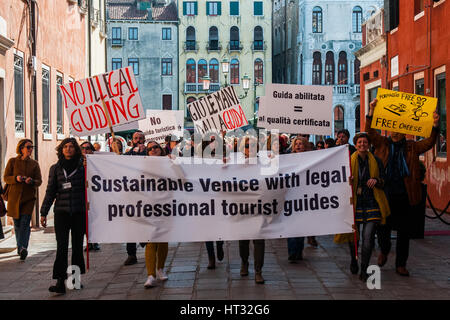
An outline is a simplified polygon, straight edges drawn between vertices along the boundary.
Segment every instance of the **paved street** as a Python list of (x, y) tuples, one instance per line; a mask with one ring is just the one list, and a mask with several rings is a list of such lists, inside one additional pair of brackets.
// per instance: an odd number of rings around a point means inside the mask
[[(387, 265), (382, 268), (381, 279), (381, 290), (369, 290), (357, 277), (349, 272), (348, 246), (334, 244), (331, 236), (317, 237), (319, 248), (313, 248), (306, 244), (303, 261), (293, 264), (287, 262), (287, 245), (284, 239), (266, 241), (266, 252), (263, 272), (266, 282), (263, 286), (254, 283), (253, 260), (251, 256), (250, 274), (247, 278), (239, 276), (240, 264), (237, 241), (230, 241), (225, 243), (225, 257), (222, 262), (218, 262), (215, 270), (206, 269), (208, 261), (206, 249), (203, 243), (170, 243), (166, 264), (169, 280), (155, 288), (145, 289), (143, 285), (146, 279), (146, 273), (143, 248), (138, 248), (138, 264), (131, 266), (122, 266), (126, 256), (125, 244), (103, 244), (100, 251), (90, 253), (90, 270), (82, 278), (84, 290), (70, 291), (64, 296), (55, 297), (48, 292), (48, 287), (55, 282), (51, 278), (56, 246), (55, 238), (51, 228), (32, 232), (29, 255), (25, 262), (21, 262), (15, 252), (0, 254), (0, 299), (159, 299), (163, 300), (176, 299), (315, 299), (323, 300), (338, 299), (433, 299), (450, 299), (450, 227), (436, 220), (426, 219), (426, 230), (436, 235), (412, 241), (408, 268), (412, 276), (407, 279), (396, 274), (394, 268), (394, 256), (391, 252)], [(376, 263), (377, 251), (372, 257), (372, 264)]]

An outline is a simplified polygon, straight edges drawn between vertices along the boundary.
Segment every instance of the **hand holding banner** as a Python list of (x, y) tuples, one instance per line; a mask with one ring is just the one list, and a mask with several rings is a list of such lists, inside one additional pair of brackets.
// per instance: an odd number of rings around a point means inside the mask
[(430, 137), (433, 124), (433, 113), (436, 109), (437, 103), (437, 98), (389, 90), (380, 88), (377, 94), (377, 106), (374, 111), (371, 127), (377, 129), (425, 137)]

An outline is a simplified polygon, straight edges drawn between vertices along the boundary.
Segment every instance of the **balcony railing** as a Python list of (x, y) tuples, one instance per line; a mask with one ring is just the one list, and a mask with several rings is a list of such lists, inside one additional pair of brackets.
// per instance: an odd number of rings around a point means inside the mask
[(221, 87), (219, 83), (211, 83), (208, 91), (203, 90), (203, 84), (193, 83), (185, 83), (185, 88), (184, 93), (203, 93), (205, 94), (213, 92), (220, 90), (220, 86)]
[(243, 48), (240, 41), (233, 40), (228, 43), (228, 50), (229, 52), (236, 51), (241, 51)]
[(265, 41), (261, 41), (260, 40), (256, 41), (253, 41), (252, 46), (252, 51), (262, 51), (266, 50), (267, 46), (266, 47)]
[(23, 119), (15, 119), (15, 132), (24, 132), (24, 123)]
[(222, 50), (222, 46), (221, 45), (218, 41), (214, 40), (210, 41), (209, 41), (206, 48), (208, 52), (211, 51), (220, 51)]
[(360, 85), (358, 84), (354, 84), (353, 89), (353, 95), (359, 95), (360, 93)]
[(184, 50), (187, 51), (198, 51), (198, 45), (196, 41), (192, 40), (187, 40), (189, 41), (185, 41), (184, 46)]
[(123, 46), (125, 41), (124, 39), (114, 38), (115, 39), (110, 39), (109, 41), (111, 46), (114, 47), (121, 47)]
[(359, 95), (360, 93), (360, 85), (358, 84), (354, 84), (352, 85), (335, 85), (333, 88), (333, 94), (340, 95), (350, 94), (355, 95)]

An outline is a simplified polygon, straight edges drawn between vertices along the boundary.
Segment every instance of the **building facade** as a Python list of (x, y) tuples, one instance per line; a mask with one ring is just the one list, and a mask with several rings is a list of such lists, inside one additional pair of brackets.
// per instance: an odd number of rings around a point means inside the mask
[[(285, 47), (289, 56), (289, 49), (295, 54), (295, 72), (292, 71), (292, 66), (286, 66), (288, 70), (282, 71), (286, 64), (278, 64), (274, 69), (274, 82), (286, 82), (286, 78), (293, 82), (292, 74), (297, 74), (295, 83), (307, 85), (333, 85), (333, 104), (331, 112), (333, 113), (333, 132), (335, 133), (342, 128), (348, 129), (352, 137), (359, 129), (356, 114), (359, 114), (359, 60), (352, 54), (362, 46), (362, 24), (365, 18), (376, 12), (383, 5), (383, 1), (375, 0), (352, 1), (346, 0), (330, 0), (318, 1), (307, 0), (298, 2), (298, 31), (296, 36), (295, 51), (289, 43), (292, 39), (289, 23), (289, 14), (287, 24), (282, 24), (280, 30), (274, 30), (274, 41), (282, 51), (278, 54), (282, 55)], [(279, 7), (282, 12), (284, 1), (274, 1), (274, 8)], [(291, 1), (287, 1), (289, 10)]]
[[(179, 32), (179, 83), (180, 109), (186, 109), (187, 104), (208, 93), (203, 91), (202, 79), (207, 76), (211, 79), (210, 92), (216, 91), (226, 85), (232, 85), (241, 97), (240, 101), (248, 120), (254, 123), (255, 116), (258, 106), (258, 97), (265, 95), (265, 84), (272, 81), (272, 43), (271, 30), (272, 4), (270, 0), (258, 1), (229, 0), (231, 1), (178, 1), (178, 10), (180, 19)], [(242, 79), (246, 74), (250, 79), (250, 87), (246, 94), (242, 87)], [(229, 63), (229, 71), (224, 73), (222, 67), (225, 58)], [(192, 127), (189, 113), (185, 110), (187, 128)]]
[[(361, 121), (365, 121), (365, 115), (368, 111), (368, 103), (376, 94), (376, 88), (381, 87), (404, 92), (409, 92), (438, 98), (437, 112), (440, 116), (440, 136), (433, 149), (420, 156), (427, 169), (425, 181), (432, 204), (437, 208), (443, 209), (448, 205), (450, 190), (449, 186), (450, 170), (447, 154), (447, 143), (449, 136), (448, 129), (448, 103), (446, 97), (450, 94), (450, 90), (446, 80), (450, 75), (450, 52), (449, 44), (450, 38), (449, 27), (450, 5), (448, 1), (419, 0), (415, 1), (401, 0), (388, 0), (384, 9), (384, 35), (373, 40), (360, 50), (361, 56), (368, 64), (362, 72), (362, 77), (366, 74), (367, 81), (362, 78), (362, 92), (366, 94), (361, 100)], [(381, 56), (384, 47), (384, 57), (378, 62), (373, 58)], [(377, 71), (378, 78), (374, 78), (373, 73)], [(418, 137), (408, 137), (414, 139), (421, 139)], [(377, 44), (371, 48), (372, 43)]]
[(178, 110), (178, 54), (177, 7), (175, 2), (155, 1), (110, 0), (107, 6), (108, 18), (107, 22), (108, 28), (108, 71), (132, 65), (134, 71), (144, 109), (171, 110)]

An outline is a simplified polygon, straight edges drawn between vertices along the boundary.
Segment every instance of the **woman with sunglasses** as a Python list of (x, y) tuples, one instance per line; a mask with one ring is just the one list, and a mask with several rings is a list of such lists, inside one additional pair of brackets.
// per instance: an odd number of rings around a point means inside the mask
[[(168, 252), (168, 243), (166, 242), (162, 243), (150, 242), (145, 245), (145, 256), (146, 266), (148, 277), (144, 285), (145, 288), (148, 288), (156, 286), (158, 280), (164, 281), (169, 279), (163, 270), (167, 256)], [(165, 153), (162, 147), (155, 141), (150, 141), (147, 145), (147, 156), (165, 156)]]
[(7, 215), (14, 219), (14, 226), (17, 245), (17, 252), (22, 261), (26, 259), (28, 252), (28, 247), (31, 229), (30, 224), (32, 213), (35, 205), (37, 190), (42, 182), (41, 172), (38, 162), (30, 158), (34, 147), (31, 139), (21, 139), (17, 145), (16, 150), (17, 156), (10, 159), (8, 162), (4, 172), (4, 179), (8, 187)]

